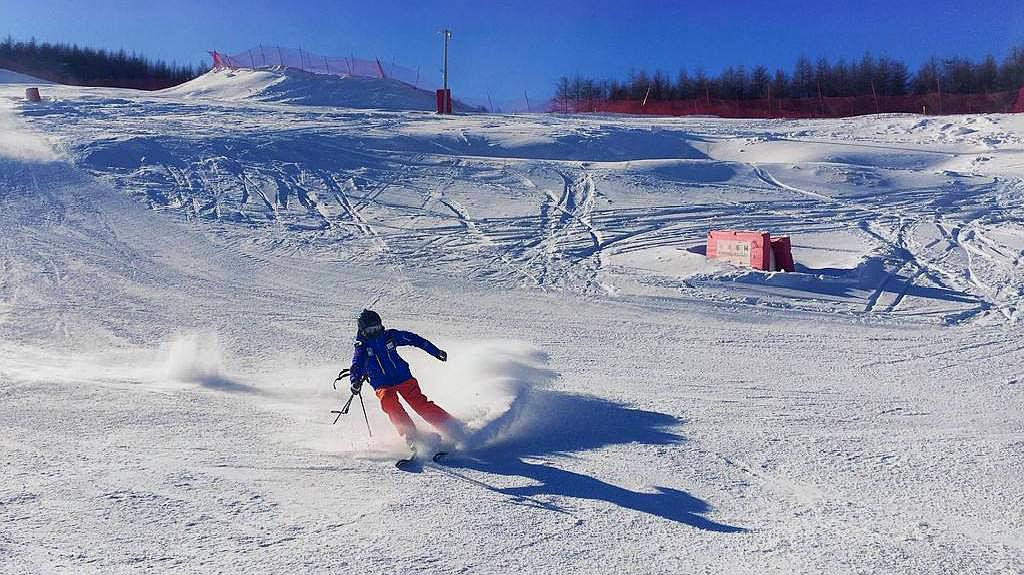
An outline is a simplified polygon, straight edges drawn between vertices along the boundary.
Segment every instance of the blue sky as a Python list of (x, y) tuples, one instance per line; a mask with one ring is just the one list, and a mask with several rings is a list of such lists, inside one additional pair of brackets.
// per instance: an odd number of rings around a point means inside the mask
[(0, 33), (116, 49), (122, 47), (152, 56), (182, 62), (205, 62), (208, 48), (234, 54), (260, 43), (299, 47), (319, 54), (376, 57), (439, 74), (442, 39), (437, 31), (446, 25), (455, 31), (451, 46), (451, 82), (456, 95), (501, 99), (520, 98), (525, 89), (532, 99), (549, 96), (557, 77), (577, 73), (598, 77), (623, 77), (632, 68), (663, 69), (674, 74), (682, 66), (715, 72), (732, 64), (791, 68), (798, 55), (857, 58), (867, 50), (904, 59), (914, 68), (929, 55), (960, 55), (975, 58), (991, 52), (999, 58), (1012, 46), (1024, 44), (1024, 0), (922, 0), (838, 2), (797, 0), (745, 1), (540, 1), (500, 2), (470, 1), (424, 2), (296, 0), (203, 1), (89, 0), (1, 0)]

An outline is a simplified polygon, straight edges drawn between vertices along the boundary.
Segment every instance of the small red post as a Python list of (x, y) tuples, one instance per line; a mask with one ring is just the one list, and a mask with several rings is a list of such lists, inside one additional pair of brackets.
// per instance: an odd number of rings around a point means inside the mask
[(452, 101), (450, 89), (443, 89), (436, 89), (436, 112), (439, 114), (452, 114)]

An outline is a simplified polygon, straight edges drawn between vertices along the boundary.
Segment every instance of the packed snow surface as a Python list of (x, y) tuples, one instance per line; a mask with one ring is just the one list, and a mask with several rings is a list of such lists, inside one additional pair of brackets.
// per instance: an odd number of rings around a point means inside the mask
[[(0, 89), (0, 571), (14, 573), (211, 572), (408, 573), (1019, 573), (1024, 571), (1024, 342), (1020, 337), (1024, 291), (1024, 118), (1006, 115), (935, 117), (900, 115), (809, 121), (534, 115), (435, 116), (429, 113), (296, 105), (254, 75), (230, 92), (214, 76), (162, 94), (50, 86), (44, 103), (25, 103), (19, 85)], [(330, 384), (350, 357), (355, 318), (365, 305), (380, 311), (387, 326), (417, 331), (450, 353), (443, 364), (414, 349), (405, 352), (426, 394), (470, 425), (466, 450), (407, 474), (392, 466), (404, 450), (372, 394), (364, 394), (372, 439), (358, 406), (332, 426), (348, 386)], [(753, 229), (791, 235), (798, 272), (768, 274), (708, 261), (702, 253), (709, 228)]]

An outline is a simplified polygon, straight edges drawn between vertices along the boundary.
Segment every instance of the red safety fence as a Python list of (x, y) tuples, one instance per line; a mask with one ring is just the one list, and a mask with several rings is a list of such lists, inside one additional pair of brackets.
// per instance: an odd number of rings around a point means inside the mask
[(362, 59), (354, 57), (332, 57), (316, 54), (300, 49), (261, 45), (233, 55), (228, 55), (215, 51), (210, 51), (214, 68), (249, 69), (265, 69), (277, 67), (285, 67), (299, 69), (316, 74), (394, 79), (421, 89), (431, 89), (435, 84), (417, 69), (406, 68), (380, 59)]
[(701, 98), (686, 100), (656, 101), (629, 100), (617, 101), (570, 101), (554, 102), (549, 110), (558, 112), (639, 114), (671, 116), (708, 115), (730, 118), (796, 118), (841, 117), (881, 113), (921, 113), (933, 115), (954, 114), (1024, 112), (1024, 87), (1019, 91), (998, 92), (986, 94), (954, 94), (936, 93), (921, 95), (889, 96), (828, 97), (789, 99), (769, 99), (729, 100), (710, 98)]

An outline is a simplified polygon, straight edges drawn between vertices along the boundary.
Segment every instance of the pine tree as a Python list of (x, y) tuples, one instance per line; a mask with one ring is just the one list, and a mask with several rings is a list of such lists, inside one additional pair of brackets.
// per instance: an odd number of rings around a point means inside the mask
[(790, 81), (786, 73), (783, 69), (777, 69), (772, 80), (772, 97), (776, 99), (789, 97), (791, 95), (790, 86)]
[(1024, 86), (1024, 47), (1014, 47), (1003, 61), (999, 73), (999, 82), (1001, 90), (1017, 90)]
[(695, 97), (695, 89), (692, 81), (686, 69), (684, 68), (678, 72), (674, 89), (677, 98), (682, 99), (690, 99)]
[(696, 97), (699, 98), (704, 99), (714, 95), (712, 89), (711, 80), (707, 75), (702, 68), (698, 68), (695, 78), (695, 87), (697, 91)]
[(660, 70), (656, 70), (652, 78), (651, 82), (650, 99), (656, 101), (668, 100), (670, 97), (671, 83), (666, 73)]
[(939, 63), (937, 59), (933, 57), (924, 64), (921, 67), (915, 75), (911, 83), (913, 93), (920, 95), (930, 93), (936, 91), (941, 76)]
[(885, 87), (885, 93), (888, 95), (901, 96), (907, 93), (910, 76), (909, 70), (907, 66), (904, 62), (897, 60), (888, 60), (888, 68), (887, 83)]
[(566, 112), (570, 111), (569, 107), (571, 99), (570, 96), (570, 81), (568, 77), (563, 75), (559, 79), (556, 85), (555, 101), (561, 111)]
[(794, 68), (793, 79), (793, 91), (793, 96), (806, 98), (815, 95), (814, 83), (814, 69), (807, 56), (801, 55), (797, 61)]
[[(763, 64), (748, 72), (744, 66), (727, 66), (714, 78), (698, 68), (692, 75), (684, 68), (672, 80), (660, 69), (651, 76), (644, 70), (630, 72), (625, 82), (578, 78), (571, 80), (563, 78), (556, 85), (556, 102), (598, 99), (613, 100), (641, 100), (647, 95), (649, 100), (705, 98), (709, 97), (730, 100), (764, 98), (770, 90), (772, 98), (810, 98), (844, 96), (895, 96), (932, 93), (940, 88), (947, 93), (983, 93), (997, 91), (1015, 91), (1024, 85), (1024, 46), (1012, 49), (1000, 64), (990, 55), (977, 62), (965, 58), (929, 59), (913, 75), (904, 61), (887, 56), (875, 57), (868, 53), (852, 64), (841, 58), (834, 62), (819, 57), (814, 64), (803, 54), (796, 62), (791, 77), (785, 70), (777, 70), (771, 75)], [(153, 74), (188, 75), (192, 70), (171, 65), (169, 70), (159, 63), (151, 63), (142, 58), (142, 64)], [(0, 58), (20, 45), (9, 38), (0, 44)], [(108, 60), (122, 58), (121, 53), (101, 55)], [(95, 51), (84, 50), (87, 61), (95, 58)]]
[(137, 53), (127, 53), (123, 48), (114, 53), (71, 44), (38, 42), (33, 38), (26, 42), (16, 41), (9, 35), (0, 45), (0, 65), (20, 72), (63, 83), (111, 86), (126, 86), (151, 80), (154, 87), (165, 87), (193, 79), (197, 74), (192, 66), (181, 66), (160, 60), (152, 61)]
[(995, 91), (997, 89), (999, 81), (999, 68), (993, 55), (989, 54), (983, 60), (976, 68), (976, 74), (975, 85), (978, 91), (988, 93)]
[(753, 71), (750, 78), (750, 95), (754, 98), (762, 98), (767, 97), (769, 86), (771, 81), (768, 70), (764, 65), (758, 65)]

